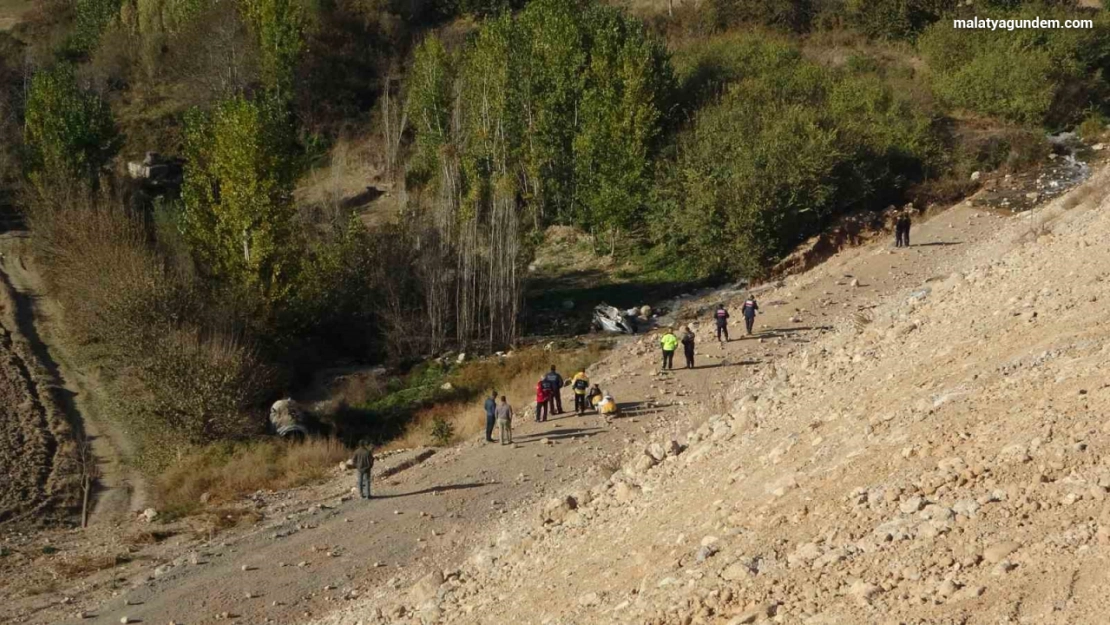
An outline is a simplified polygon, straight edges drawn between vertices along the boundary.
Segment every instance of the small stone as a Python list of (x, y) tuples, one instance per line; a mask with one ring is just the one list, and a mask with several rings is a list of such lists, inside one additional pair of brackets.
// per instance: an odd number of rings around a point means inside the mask
[(595, 592), (590, 592), (579, 596), (578, 602), (580, 606), (587, 607), (597, 605), (600, 601), (599, 595)]
[(1021, 545), (1018, 542), (1008, 541), (995, 544), (987, 548), (983, 554), (983, 559), (989, 564), (996, 564), (1006, 558), (1011, 554), (1019, 549)]

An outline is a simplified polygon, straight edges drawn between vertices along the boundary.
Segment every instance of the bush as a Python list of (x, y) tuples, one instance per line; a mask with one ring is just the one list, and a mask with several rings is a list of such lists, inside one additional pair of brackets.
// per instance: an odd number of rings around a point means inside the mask
[(110, 108), (98, 95), (79, 88), (72, 65), (60, 64), (52, 68), (36, 73), (31, 82), (25, 105), (24, 140), (26, 147), (25, 166), (34, 185), (41, 191), (51, 184), (68, 184), (75, 180), (88, 184), (94, 184), (119, 147), (120, 139)]
[[(954, 29), (950, 23), (938, 23), (927, 29), (919, 41), (919, 49), (927, 61), (934, 89), (939, 99), (947, 105), (1021, 124), (1056, 127), (1074, 123), (1090, 104), (1100, 102), (1108, 90), (1102, 70), (1110, 66), (1110, 22), (1104, 13), (1082, 15), (1095, 20), (1094, 29), (1027, 29), (991, 31)], [(1014, 11), (993, 11), (981, 16), (995, 19), (1056, 18), (1061, 20), (1075, 18), (1076, 14), (1032, 6)]]
[(80, 195), (61, 202), (42, 202), (32, 206), (29, 215), (37, 259), (42, 265), (47, 284), (64, 308), (68, 337), (83, 348), (80, 355), (99, 368), (108, 388), (109, 412), (138, 437), (141, 464), (155, 467), (172, 460), (173, 450), (184, 443), (197, 444), (225, 438), (241, 437), (261, 431), (265, 421), (258, 404), (273, 390), (274, 373), (238, 335), (233, 321), (238, 314), (219, 304), (215, 297), (186, 273), (170, 268), (149, 245), (150, 231), (145, 219), (121, 205), (121, 201), (106, 196), (90, 200)]
[(439, 446), (446, 446), (450, 444), (454, 437), (455, 433), (454, 425), (444, 417), (438, 416), (433, 421), (432, 427), (430, 432), (432, 440)]
[(938, 140), (930, 118), (872, 74), (826, 68), (804, 60), (796, 49), (781, 42), (746, 35), (724, 39), (706, 48), (708, 60), (694, 60), (689, 67), (713, 67), (708, 81), (696, 71), (686, 73), (714, 89), (716, 79), (725, 85), (718, 101), (698, 110), (690, 129), (679, 136), (677, 163), (660, 163), (655, 240), (672, 245), (675, 254), (695, 259), (703, 271), (734, 276), (756, 277), (796, 244), (841, 212), (885, 206), (940, 164)]

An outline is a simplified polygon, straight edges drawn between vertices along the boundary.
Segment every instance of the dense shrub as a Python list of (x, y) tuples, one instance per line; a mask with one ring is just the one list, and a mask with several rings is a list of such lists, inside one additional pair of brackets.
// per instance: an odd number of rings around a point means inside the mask
[(920, 39), (919, 47), (928, 64), (934, 88), (939, 98), (949, 106), (1018, 123), (1057, 126), (1076, 122), (1089, 104), (1100, 102), (1107, 92), (1105, 73), (1110, 62), (1110, 23), (1102, 12), (1097, 14), (1053, 11), (1043, 7), (1031, 6), (1013, 11), (991, 11), (980, 16), (996, 19), (1055, 18), (1062, 20), (1088, 16), (1096, 21), (1094, 29), (1061, 29), (973, 30), (953, 29), (950, 23), (939, 23), (929, 28)]
[(108, 162), (118, 150), (120, 139), (109, 105), (96, 94), (79, 87), (72, 65), (60, 64), (50, 69), (42, 70), (34, 75), (27, 94), (25, 106), (24, 137), (26, 148), (25, 166), (32, 182), (41, 189), (49, 182), (74, 181), (89, 183), (95, 182)]
[[(816, 231), (838, 212), (884, 206), (939, 163), (939, 147), (929, 118), (897, 95), (875, 75), (826, 68), (804, 60), (797, 50), (785, 44), (741, 37), (726, 48), (710, 47), (708, 61), (716, 68), (713, 73), (727, 83), (719, 100), (698, 111), (690, 129), (679, 136), (677, 163), (661, 164), (655, 238), (675, 246), (675, 253), (696, 260), (703, 270), (714, 273), (747, 276), (758, 275), (802, 238)], [(698, 76), (700, 62), (694, 61), (686, 76)], [(718, 83), (699, 77), (707, 89)]]
[(138, 435), (142, 459), (147, 466), (165, 463), (168, 444), (197, 443), (240, 437), (261, 431), (265, 419), (257, 408), (264, 394), (272, 391), (273, 373), (239, 337), (229, 311), (214, 304), (210, 292), (186, 274), (170, 268), (150, 245), (150, 232), (145, 220), (108, 196), (90, 200), (83, 193), (63, 199), (57, 191), (50, 201), (36, 202), (29, 214), (35, 248), (49, 286), (64, 308), (67, 332), (108, 383), (113, 414)]

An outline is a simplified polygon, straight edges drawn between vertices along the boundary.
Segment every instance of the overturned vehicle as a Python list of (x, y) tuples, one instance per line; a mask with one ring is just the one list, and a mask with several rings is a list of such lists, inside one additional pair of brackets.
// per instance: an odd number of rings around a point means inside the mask
[(637, 330), (636, 310), (622, 311), (612, 306), (602, 303), (594, 308), (593, 324), (596, 329), (608, 332), (628, 334), (635, 334)]
[(306, 412), (300, 404), (290, 398), (283, 398), (275, 402), (271, 408), (269, 418), (270, 423), (275, 433), (284, 439), (296, 441), (302, 441), (308, 437), (310, 427)]

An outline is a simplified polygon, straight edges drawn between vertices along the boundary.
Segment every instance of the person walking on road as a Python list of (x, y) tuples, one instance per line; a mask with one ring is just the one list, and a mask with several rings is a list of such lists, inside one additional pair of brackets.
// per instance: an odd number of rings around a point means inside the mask
[[(717, 340), (722, 342), (729, 342), (727, 323), (730, 315), (729, 314), (723, 303), (718, 305), (718, 307), (715, 313), (716, 326), (717, 330)], [(722, 333), (725, 339), (722, 341)]]
[(743, 304), (742, 313), (745, 320), (746, 330), (747, 335), (751, 335), (753, 330), (755, 318), (759, 307), (754, 295), (750, 294)]
[(548, 390), (550, 394), (548, 410), (550, 414), (562, 414), (563, 410), (561, 402), (561, 390), (564, 385), (564, 381), (561, 375), (557, 371), (555, 365), (551, 365), (550, 371), (544, 376), (544, 380), (548, 382)]
[(495, 412), (496, 420), (499, 427), (499, 437), (501, 445), (512, 444), (512, 420), (513, 410), (507, 401), (506, 396), (501, 396), (501, 402), (497, 406)]
[(576, 414), (580, 415), (586, 412), (587, 407), (587, 394), (590, 384), (589, 379), (584, 371), (580, 371), (573, 376), (571, 381), (571, 385), (574, 396), (574, 407)]
[(359, 446), (356, 450), (352, 458), (352, 463), (357, 471), (357, 485), (361, 499), (371, 499), (371, 472), (374, 462), (372, 445), (368, 440), (364, 439), (359, 442)]
[(673, 363), (674, 353), (677, 347), (679, 340), (675, 334), (669, 328), (662, 337), (661, 342), (663, 357), (663, 370), (669, 370), (673, 369)]
[(497, 405), (497, 394), (494, 390), (489, 397), (485, 400), (484, 407), (486, 418), (486, 442), (495, 442), (492, 437), (495, 424), (495, 416)]
[(549, 385), (543, 377), (537, 382), (536, 391), (536, 409), (535, 416), (536, 422), (546, 421), (548, 413), (548, 404), (550, 400), (550, 395), (547, 389)]
[(683, 346), (686, 365), (686, 368), (694, 369), (695, 345), (695, 336), (691, 328), (687, 326), (681, 339), (681, 342)]
[(908, 207), (903, 213), (899, 220), (901, 224), (901, 247), (910, 247), (910, 231), (912, 223), (910, 209)]

